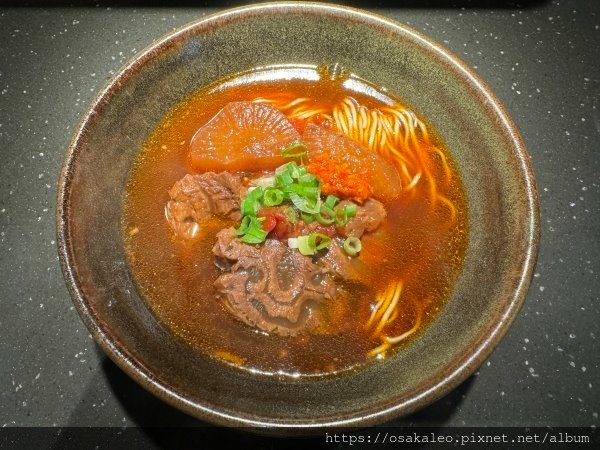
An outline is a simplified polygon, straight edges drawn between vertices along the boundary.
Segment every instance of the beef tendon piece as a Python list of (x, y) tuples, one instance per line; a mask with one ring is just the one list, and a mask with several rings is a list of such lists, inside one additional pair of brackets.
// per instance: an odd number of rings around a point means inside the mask
[(319, 311), (322, 303), (335, 297), (336, 287), (334, 279), (336, 275), (324, 265), (316, 264), (310, 257), (304, 256), (276, 239), (268, 239), (261, 247), (254, 247), (242, 243), (235, 236), (234, 228), (229, 228), (217, 233), (217, 242), (213, 248), (216, 264), (221, 268), (228, 268), (215, 280), (215, 285), (226, 306), (232, 314), (242, 321), (265, 332), (286, 336), (294, 335), (316, 328), (320, 323)]

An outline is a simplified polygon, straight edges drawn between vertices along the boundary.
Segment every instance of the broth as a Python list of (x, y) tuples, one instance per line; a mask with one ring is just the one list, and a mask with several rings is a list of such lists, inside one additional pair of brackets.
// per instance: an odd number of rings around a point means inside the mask
[[(467, 205), (461, 181), (450, 154), (429, 126), (430, 139), (445, 158), (445, 169), (441, 157), (432, 158), (429, 176), (424, 174), (411, 191), (392, 201), (384, 202), (388, 217), (379, 229), (361, 238), (363, 249), (354, 263), (364, 274), (363, 283), (346, 283), (341, 294), (322, 306), (323, 324), (313, 332), (294, 336), (278, 336), (255, 329), (235, 318), (218, 300), (214, 283), (221, 271), (214, 264), (212, 250), (217, 232), (225, 227), (239, 225), (230, 220), (215, 218), (205, 223), (201, 238), (184, 241), (175, 238), (164, 216), (165, 205), (169, 199), (168, 190), (186, 174), (195, 172), (188, 157), (190, 142), (195, 132), (230, 102), (282, 95), (301, 98), (307, 97), (334, 104), (349, 96), (368, 108), (382, 108), (398, 100), (356, 78), (330, 76), (326, 72), (303, 68), (261, 69), (234, 76), (201, 90), (176, 106), (150, 135), (133, 167), (124, 198), (122, 225), (125, 246), (132, 272), (140, 293), (155, 316), (177, 336), (198, 351), (242, 368), (261, 373), (300, 376), (327, 374), (355, 368), (370, 361), (369, 355), (381, 342), (366, 325), (373, 313), (377, 297), (395, 281), (402, 280), (402, 292), (398, 300), (396, 318), (386, 326), (387, 336), (399, 336), (418, 325), (415, 333), (384, 353), (387, 358), (417, 336), (437, 314), (450, 294), (461, 268), (467, 241)], [(427, 176), (436, 181), (436, 195), (441, 195), (455, 206), (454, 212), (435, 201)], [(444, 170), (451, 170), (450, 183)]]

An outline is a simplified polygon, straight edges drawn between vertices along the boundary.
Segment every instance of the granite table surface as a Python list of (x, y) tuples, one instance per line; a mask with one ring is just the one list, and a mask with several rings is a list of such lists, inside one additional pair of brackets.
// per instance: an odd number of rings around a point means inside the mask
[[(600, 1), (445, 1), (380, 3), (353, 2), (345, 4), (362, 7), (397, 20), (440, 42), (467, 63), (491, 86), (517, 124), (531, 155), (539, 190), (542, 237), (535, 274), (523, 308), (502, 342), (474, 375), (447, 396), (419, 412), (392, 423), (404, 425), (443, 426), (600, 426), (600, 23)], [(156, 399), (119, 370), (96, 345), (72, 305), (58, 262), (54, 219), (57, 182), (67, 143), (95, 94), (130, 58), (157, 38), (190, 21), (238, 3), (177, 2), (164, 9), (151, 2), (101, 2), (86, 8), (85, 3), (33, 2), (28, 8), (10, 0), (0, 5), (0, 426), (72, 427), (81, 426), (131, 427), (165, 425), (203, 425)]]

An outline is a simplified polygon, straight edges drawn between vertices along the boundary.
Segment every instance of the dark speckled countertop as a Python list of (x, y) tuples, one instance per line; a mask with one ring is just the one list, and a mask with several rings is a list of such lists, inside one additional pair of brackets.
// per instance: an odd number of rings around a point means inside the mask
[[(502, 1), (475, 2), (463, 1), (454, 7), (438, 1), (433, 6), (397, 8), (378, 7), (372, 10), (402, 22), (442, 43), (476, 70), (503, 101), (522, 132), (533, 161), (538, 183), (541, 209), (542, 240), (534, 278), (523, 309), (501, 344), (475, 375), (448, 396), (397, 424), (479, 426), (600, 426), (600, 26), (600, 1), (555, 1), (522, 1), (521, 8)], [(160, 402), (130, 380), (98, 349), (73, 307), (57, 259), (54, 216), (56, 185), (68, 140), (96, 92), (125, 62), (155, 39), (189, 21), (215, 11), (216, 7), (191, 7), (185, 3), (176, 8), (127, 7), (123, 1), (111, 7), (3, 7), (0, 16), (0, 426), (124, 426), (196, 424), (194, 420)]]

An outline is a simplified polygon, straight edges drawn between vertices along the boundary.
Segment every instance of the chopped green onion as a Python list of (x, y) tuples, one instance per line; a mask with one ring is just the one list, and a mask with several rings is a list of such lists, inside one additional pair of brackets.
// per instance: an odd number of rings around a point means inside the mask
[(300, 184), (306, 186), (318, 186), (318, 180), (316, 176), (312, 174), (309, 173), (301, 174), (298, 180)]
[(251, 217), (249, 216), (244, 216), (241, 223), (239, 228), (236, 229), (235, 233), (237, 236), (241, 236), (245, 234), (247, 231), (251, 222)]
[(324, 249), (328, 247), (331, 241), (330, 237), (326, 235), (321, 233), (313, 232), (308, 236), (309, 246), (314, 247), (316, 251)]
[(351, 218), (356, 216), (357, 210), (357, 205), (352, 203), (348, 204), (347, 203), (344, 207), (345, 212), (346, 211), (347, 216)]
[(311, 214), (308, 214), (304, 212), (302, 212), (301, 215), (301, 219), (307, 224), (309, 224), (315, 221), (315, 217)]
[(329, 225), (333, 224), (336, 220), (336, 212), (325, 204), (321, 204), (320, 213), (315, 215), (315, 220), (319, 223), (323, 225)]
[(339, 226), (344, 226), (346, 225), (348, 221), (348, 217), (346, 209), (338, 207), (335, 211), (336, 213), (335, 217), (336, 225)]
[[(306, 166), (302, 165), (299, 166), (296, 162), (292, 161), (281, 166), (275, 169), (275, 174), (278, 175), (289, 174), (293, 180), (299, 180), (301, 176), (307, 175), (307, 170)], [(311, 174), (311, 178), (315, 176)]]
[(313, 255), (318, 251), (327, 248), (331, 241), (331, 238), (325, 234), (313, 232), (306, 236), (300, 236), (297, 238), (296, 243), (301, 254), (308, 256)]
[(251, 190), (249, 189), (241, 205), (241, 211), (244, 216), (256, 216), (261, 205), (260, 201), (263, 195), (263, 188), (257, 187)]
[(311, 214), (315, 214), (320, 211), (321, 201), (318, 195), (315, 199), (309, 199), (300, 195), (295, 192), (290, 192), (289, 197), (293, 204), (301, 211)]
[(262, 243), (265, 239), (268, 233), (267, 231), (263, 230), (262, 225), (264, 218), (258, 218), (251, 216), (245, 216), (242, 221), (242, 223), (236, 231), (236, 235), (241, 236), (241, 240), (246, 243), (251, 244), (255, 244)]
[(281, 190), (274, 188), (266, 188), (263, 195), (263, 201), (264, 205), (269, 207), (272, 206), (276, 206), (282, 203), (284, 196), (283, 192)]
[[(275, 188), (279, 189), (283, 195), (282, 201), (286, 200), (290, 200), (297, 209), (308, 214), (317, 214), (320, 210), (321, 205), (320, 192), (320, 180), (312, 174), (307, 173), (307, 169), (305, 165), (299, 165), (293, 161), (280, 166), (276, 169), (275, 184)], [(300, 148), (295, 145), (294, 148)]]
[(289, 172), (286, 172), (276, 175), (275, 180), (276, 178), (276, 187), (280, 188), (282, 189), (292, 185), (294, 181)]
[(298, 176), (299, 177), (303, 176), (303, 175), (307, 174), (307, 167), (304, 165), (300, 165), (297, 170)]
[(338, 198), (332, 195), (330, 195), (326, 198), (325, 203), (325, 205), (330, 208), (333, 209), (338, 202), (339, 200)]
[(289, 223), (294, 224), (296, 223), (298, 218), (296, 212), (293, 207), (289, 206), (287, 206), (283, 211), (284, 216), (285, 216)]
[(251, 181), (252, 186), (257, 186), (265, 188), (268, 187), (273, 187), (275, 183), (275, 179), (274, 176), (265, 176), (258, 178)]
[(292, 186), (292, 190), (297, 194), (304, 197), (311, 197), (315, 198), (319, 195), (320, 191), (319, 187), (316, 187), (300, 185), (297, 184)]
[(250, 228), (241, 238), (242, 241), (249, 244), (258, 244), (264, 242), (268, 234), (269, 233), (261, 228)]
[(292, 178), (292, 179), (297, 180), (299, 179), (300, 175), (300, 173), (298, 165), (294, 163), (293, 165), (291, 164), (288, 165), (288, 172)]
[(313, 248), (309, 245), (308, 236), (299, 236), (297, 239), (297, 243), (299, 252), (303, 255), (309, 256), (310, 255), (314, 255), (316, 251), (317, 250)]
[(344, 251), (350, 256), (354, 256), (358, 254), (361, 250), (362, 249), (362, 245), (361, 241), (357, 237), (351, 236), (344, 240), (343, 247)]
[(241, 224), (239, 228), (234, 231), (236, 235), (241, 237), (240, 239), (244, 242), (250, 244), (257, 244), (261, 243), (265, 240), (268, 233), (267, 231), (263, 230), (262, 225), (264, 218), (257, 218), (253, 216), (244, 216), (242, 220)]
[(339, 205), (335, 210), (335, 221), (337, 226), (345, 226), (350, 218), (355, 217), (357, 212), (357, 207), (354, 203), (350, 203), (343, 206)]
[(288, 247), (292, 249), (297, 249), (298, 247), (298, 239), (296, 238), (288, 238)]
[(307, 154), (308, 150), (306, 146), (300, 141), (296, 141), (288, 146), (283, 151), (283, 156), (287, 158), (299, 158)]
[(280, 175), (284, 173), (290, 173), (291, 168), (295, 166), (296, 168), (297, 166), (298, 165), (294, 162), (290, 162), (280, 166), (275, 169), (275, 173), (276, 175)]

